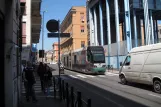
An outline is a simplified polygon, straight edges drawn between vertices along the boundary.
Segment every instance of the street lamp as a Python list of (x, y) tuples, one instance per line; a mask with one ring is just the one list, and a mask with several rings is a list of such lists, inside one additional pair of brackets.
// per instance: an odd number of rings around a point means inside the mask
[[(42, 25), (42, 50), (44, 50), (44, 13), (48, 11), (41, 11), (43, 12)], [(43, 62), (44, 55), (43, 54), (42, 61)]]

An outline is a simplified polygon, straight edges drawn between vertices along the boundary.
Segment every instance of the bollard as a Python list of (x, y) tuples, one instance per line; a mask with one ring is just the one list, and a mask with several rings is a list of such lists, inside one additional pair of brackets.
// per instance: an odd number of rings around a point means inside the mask
[(91, 107), (91, 99), (88, 99), (87, 102), (87, 107)]
[(77, 95), (78, 107), (81, 107), (82, 105), (81, 96), (81, 92), (77, 92)]
[(75, 88), (71, 87), (71, 107), (74, 107), (74, 89)]
[(59, 96), (60, 100), (62, 100), (62, 96), (61, 85), (61, 78), (59, 78)]
[(68, 83), (66, 83), (66, 97), (67, 107), (69, 107), (69, 94), (68, 87)]
[(64, 84), (64, 80), (62, 80), (62, 98), (65, 99), (65, 95)]
[(55, 81), (55, 77), (53, 77), (54, 89), (54, 98), (56, 98), (56, 86)]

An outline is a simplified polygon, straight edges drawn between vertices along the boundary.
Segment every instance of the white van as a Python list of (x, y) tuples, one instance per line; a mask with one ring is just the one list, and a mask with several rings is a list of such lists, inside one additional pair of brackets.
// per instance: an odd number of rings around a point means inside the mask
[(126, 84), (128, 82), (133, 82), (146, 84), (151, 85), (153, 85), (154, 91), (158, 93), (161, 93), (161, 43), (156, 44), (150, 45), (138, 47), (132, 49), (127, 56), (124, 62), (119, 64), (122, 66), (119, 73), (119, 77), (122, 84)]

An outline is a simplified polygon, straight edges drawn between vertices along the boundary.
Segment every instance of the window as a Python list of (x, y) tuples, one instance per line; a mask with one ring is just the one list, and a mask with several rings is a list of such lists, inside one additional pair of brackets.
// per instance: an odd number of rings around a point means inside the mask
[(26, 22), (23, 22), (22, 25), (22, 44), (26, 44)]
[(26, 15), (26, 4), (27, 3), (23, 2), (21, 4), (21, 14)]
[(84, 31), (84, 26), (81, 26), (81, 33), (85, 32)]
[(85, 47), (85, 41), (81, 41), (81, 48), (84, 47)]
[(98, 54), (93, 54), (94, 62), (104, 62), (105, 60), (104, 54), (102, 53), (96, 53)]
[(78, 56), (74, 55), (74, 64), (77, 64), (77, 57)]
[(129, 66), (131, 61), (131, 56), (127, 56), (125, 62), (125, 66)]
[(80, 13), (80, 19), (83, 24), (84, 22), (84, 13)]

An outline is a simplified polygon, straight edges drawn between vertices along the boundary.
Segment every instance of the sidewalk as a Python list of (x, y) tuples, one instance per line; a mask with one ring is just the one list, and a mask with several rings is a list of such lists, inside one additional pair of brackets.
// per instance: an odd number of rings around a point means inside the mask
[(41, 92), (41, 86), (40, 81), (38, 76), (36, 76), (36, 83), (34, 87), (37, 100), (39, 101), (35, 103), (31, 102), (33, 101), (28, 102), (26, 101), (25, 96), (25, 90), (23, 85), (22, 88), (22, 105), (21, 103), (20, 107), (65, 107), (65, 103), (64, 101), (60, 101), (57, 97), (57, 99), (54, 99), (54, 96), (53, 87), (51, 87), (51, 96), (48, 98), (45, 97), (47, 96), (43, 95), (45, 94)]

